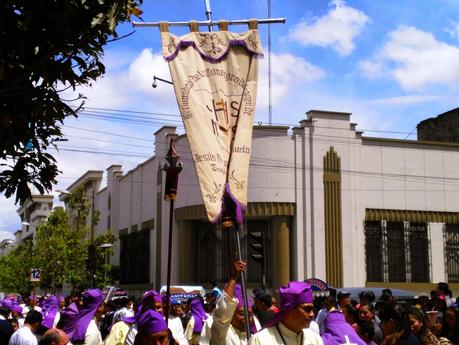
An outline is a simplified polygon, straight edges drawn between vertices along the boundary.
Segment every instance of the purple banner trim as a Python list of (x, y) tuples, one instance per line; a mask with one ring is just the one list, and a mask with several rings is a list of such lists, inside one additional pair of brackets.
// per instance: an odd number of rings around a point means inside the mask
[(216, 58), (211, 57), (207, 55), (197, 47), (195, 41), (183, 41), (181, 40), (172, 54), (168, 56), (164, 56), (164, 59), (169, 62), (174, 60), (177, 56), (179, 51), (182, 47), (186, 47), (191, 46), (201, 55), (202, 59), (208, 62), (213, 63), (217, 63), (223, 60), (226, 56), (231, 48), (238, 45), (243, 46), (249, 54), (258, 59), (263, 58), (263, 54), (257, 52), (252, 50), (248, 47), (246, 42), (242, 40), (231, 40), (228, 42), (228, 46), (226, 50), (220, 57)]
[[(235, 214), (236, 220), (239, 225), (243, 225), (243, 211), (246, 207), (237, 200), (232, 193), (230, 189), (229, 183), (226, 183), (225, 187), (225, 191), (222, 200), (222, 205), (220, 213), (210, 222), (215, 223), (213, 224), (218, 223), (221, 219), (224, 212), (227, 207), (231, 207), (231, 206), (235, 207)], [(233, 204), (234, 205), (228, 206), (230, 205), (225, 205), (225, 195), (230, 199)]]

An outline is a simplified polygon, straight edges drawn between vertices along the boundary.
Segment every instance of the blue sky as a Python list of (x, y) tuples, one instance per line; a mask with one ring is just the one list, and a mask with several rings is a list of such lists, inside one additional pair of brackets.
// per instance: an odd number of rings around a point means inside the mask
[[(417, 122), (458, 107), (459, 71), (459, 0), (390, 0), (380, 1), (272, 0), (272, 17), (286, 17), (286, 24), (272, 24), (272, 123), (296, 125), (310, 109), (333, 110), (353, 113), (351, 118), (366, 135), (415, 139)], [(154, 153), (153, 133), (163, 125), (178, 125), (178, 131), (183, 133), (173, 90), (168, 84), (160, 84), (155, 90), (151, 86), (153, 75), (170, 80), (168, 68), (160, 54), (160, 36), (157, 28), (137, 28), (131, 36), (110, 44), (105, 51), (106, 75), (90, 88), (78, 90), (87, 96), (86, 109), (78, 119), (70, 119), (65, 122), (64, 131), (69, 141), (61, 145), (61, 150), (56, 156), (62, 173), (56, 187), (65, 189), (87, 170), (104, 170), (112, 164), (122, 164), (125, 173)], [(147, 21), (182, 21), (206, 19), (204, 0), (175, 1), (171, 0), (145, 0), (143, 19)], [(268, 0), (211, 1), (212, 20), (228, 19), (267, 18)], [(0, 196), (0, 239), (8, 237), (21, 226), (14, 201)], [(255, 121), (268, 123), (267, 57), (260, 62), (260, 77)], [(267, 26), (260, 25), (260, 35), (267, 55)], [(176, 35), (186, 34), (187, 28), (171, 28)], [(129, 24), (120, 28), (120, 33), (128, 33), (134, 30)], [(240, 32), (247, 30), (244, 26), (233, 26), (230, 30)]]

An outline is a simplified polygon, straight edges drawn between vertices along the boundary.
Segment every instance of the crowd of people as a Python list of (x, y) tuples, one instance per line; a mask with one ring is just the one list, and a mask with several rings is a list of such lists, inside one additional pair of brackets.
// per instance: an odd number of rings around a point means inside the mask
[(440, 283), (430, 296), (421, 296), (411, 303), (397, 301), (393, 296), (390, 289), (385, 289), (379, 299), (370, 291), (361, 292), (357, 301), (351, 299), (351, 294), (343, 290), (325, 297), (315, 298), (311, 286), (304, 282), (291, 282), (279, 288), (279, 306), (273, 297), (261, 289), (255, 289), (244, 304), (243, 292), (237, 281), (246, 266), (245, 262), (239, 261), (234, 264), (234, 271), (222, 291), (216, 287), (203, 297), (197, 296), (186, 301), (172, 298), (166, 303), (165, 297), (153, 290), (146, 291), (139, 300), (133, 297), (104, 295), (100, 289), (88, 289), (79, 296), (60, 297), (52, 296), (43, 297), (33, 296), (23, 299), (17, 295), (8, 295), (0, 304), (0, 345), (59, 345), (74, 344), (97, 345), (151, 345), (164, 344), (261, 345), (296, 344), (321, 345), (459, 345), (459, 306), (453, 299), (447, 283)]

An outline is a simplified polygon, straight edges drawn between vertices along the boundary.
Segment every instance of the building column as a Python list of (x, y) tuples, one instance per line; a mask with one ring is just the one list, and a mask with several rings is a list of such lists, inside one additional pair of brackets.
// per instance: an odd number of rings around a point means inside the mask
[(441, 282), (446, 281), (446, 274), (444, 252), (444, 238), (443, 233), (444, 223), (429, 223), (429, 238), (431, 246), (431, 256), (432, 282)]
[(290, 233), (289, 226), (290, 222), (289, 217), (281, 216), (276, 216), (272, 218), (272, 230), (273, 228), (272, 237), (272, 285), (274, 289), (276, 289), (283, 285), (286, 285), (290, 280)]

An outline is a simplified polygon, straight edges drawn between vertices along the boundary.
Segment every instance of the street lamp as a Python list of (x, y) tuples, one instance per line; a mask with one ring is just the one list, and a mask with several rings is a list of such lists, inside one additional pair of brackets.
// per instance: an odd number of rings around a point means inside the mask
[(105, 243), (100, 245), (97, 247), (104, 250), (105, 261), (104, 276), (104, 286), (108, 285), (107, 278), (108, 277), (107, 270), (108, 272), (109, 259), (108, 257), (109, 249), (113, 247), (114, 245), (111, 243)]
[(159, 77), (153, 76), (153, 80), (152, 87), (155, 88), (159, 85), (157, 85), (157, 80), (158, 80), (165, 83), (172, 85), (174, 84), (170, 81), (165, 79), (163, 79)]
[[(92, 196), (85, 195), (84, 197), (92, 199), (91, 206), (91, 212), (90, 235), (90, 244), (88, 249), (89, 255), (90, 283), (90, 287), (93, 288), (94, 286), (95, 263), (95, 259), (94, 236), (94, 210), (95, 210), (94, 206), (95, 198), (94, 191), (94, 187), (92, 187)], [(56, 189), (56, 192), (69, 196), (73, 196), (73, 192), (66, 190)], [(79, 219), (77, 219), (77, 229), (78, 227)]]

